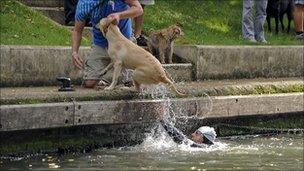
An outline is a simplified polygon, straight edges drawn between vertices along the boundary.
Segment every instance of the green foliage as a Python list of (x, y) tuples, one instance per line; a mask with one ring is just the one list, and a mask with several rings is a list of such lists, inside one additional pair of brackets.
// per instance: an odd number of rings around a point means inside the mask
[[(175, 23), (181, 24), (186, 36), (177, 40), (177, 43), (182, 44), (193, 44), (216, 45), (241, 45), (245, 44), (254, 45), (243, 40), (241, 35), (242, 1), (238, 0), (189, 0), (185, 1), (179, 0), (158, 0), (155, 5), (145, 7), (145, 16), (144, 30), (148, 33), (153, 30), (164, 28), (172, 24), (177, 24)], [(294, 30), (292, 25), (291, 33), (289, 35), (285, 33), (280, 33), (277, 35), (266, 32), (266, 37), (270, 45), (292, 45), (301, 44), (301, 42), (294, 39)], [(265, 25), (265, 30), (267, 30), (266, 23)]]
[[(242, 39), (241, 32), (242, 0), (157, 0), (155, 5), (145, 7), (143, 32), (148, 33), (153, 30), (165, 28), (173, 24), (180, 24), (185, 32), (185, 36), (177, 40), (177, 44), (192, 44), (215, 45), (255, 45), (252, 43), (247, 42)], [(1, 23), (1, 44), (30, 45), (71, 45), (71, 34), (68, 29), (55, 24), (46, 19), (41, 13), (32, 10), (12, 0), (2, 0), (0, 3), (1, 11), (0, 15)], [(294, 40), (294, 29), (292, 23), (291, 34), (281, 33), (277, 35), (266, 32), (266, 37), (270, 45), (300, 45), (302, 42)], [(82, 45), (90, 45), (90, 41), (84, 39)]]
[[(0, 3), (1, 36), (1, 44), (12, 45), (71, 45), (71, 32), (67, 29), (56, 24), (47, 19), (42, 14), (24, 6), (14, 1), (6, 0), (2, 0)], [(84, 41), (85, 45), (89, 43), (88, 41)]]

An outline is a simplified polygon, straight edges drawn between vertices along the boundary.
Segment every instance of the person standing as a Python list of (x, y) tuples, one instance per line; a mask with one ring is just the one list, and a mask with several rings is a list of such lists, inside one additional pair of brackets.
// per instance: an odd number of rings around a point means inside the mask
[[(134, 18), (134, 36), (138, 45), (141, 46), (147, 46), (147, 41), (144, 37), (143, 35), (142, 37), (142, 26), (144, 22), (144, 12), (143, 14)], [(154, 0), (139, 0), (140, 3), (144, 11), (145, 6), (148, 5), (153, 5), (155, 4)]]
[[(115, 21), (120, 29), (122, 33), (126, 38), (130, 39), (132, 32), (132, 24), (130, 19), (142, 14), (143, 12), (142, 8), (138, 1), (139, 0), (79, 0), (76, 10), (75, 19), (75, 24), (72, 35), (72, 61), (75, 67), (79, 69), (84, 69), (83, 83), (85, 88), (91, 88), (95, 87), (100, 80), (102, 80), (101, 71), (106, 67), (110, 60), (107, 51), (108, 43), (106, 39), (101, 32), (98, 26), (100, 20), (107, 17), (111, 21)], [(84, 62), (79, 53), (79, 48), (81, 43), (82, 35), (83, 30), (85, 25), (88, 18), (89, 18), (92, 24), (92, 31), (93, 35), (92, 46), (92, 51), (88, 57)]]
[(296, 39), (300, 40), (304, 40), (304, 0), (295, 0), (295, 6), (294, 15), (294, 19), (296, 34)]
[[(243, 0), (243, 6), (242, 27), (242, 34), (244, 39), (249, 41), (250, 42), (257, 42), (267, 43), (267, 42), (264, 35), (264, 29), (263, 27), (267, 16), (266, 11), (268, 0)], [(255, 7), (255, 15), (253, 14), (254, 12), (254, 5)]]
[(76, 8), (78, 1), (79, 0), (64, 0), (64, 5), (65, 21), (65, 25), (72, 26), (74, 26), (75, 20), (75, 14)]

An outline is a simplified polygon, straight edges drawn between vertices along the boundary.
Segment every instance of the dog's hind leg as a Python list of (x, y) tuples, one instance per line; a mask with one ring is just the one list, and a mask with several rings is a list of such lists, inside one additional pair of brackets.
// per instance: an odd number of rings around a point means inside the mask
[(133, 85), (134, 83), (135, 90), (140, 91), (140, 85), (137, 81), (133, 80)]
[(282, 29), (283, 32), (285, 29), (284, 23), (283, 20), (284, 14), (280, 14), (280, 16), (279, 16)]
[[(276, 16), (275, 19), (275, 29), (277, 35), (279, 31), (279, 16)], [(284, 27), (282, 24), (282, 29)]]
[(266, 19), (267, 20), (268, 26), (268, 31), (271, 32), (271, 19), (268, 15)]
[(146, 78), (145, 74), (141, 71), (136, 69), (133, 74), (133, 82), (136, 90), (138, 91), (140, 90), (140, 86), (143, 81), (144, 83), (144, 81)]
[(291, 20), (293, 19), (292, 11), (289, 12), (288, 10), (287, 14), (288, 20), (287, 33), (289, 33), (290, 29)]
[(121, 72), (122, 68), (122, 61), (115, 61), (113, 65), (114, 65), (114, 70), (112, 80), (112, 82), (110, 86), (105, 88), (105, 90), (113, 90), (116, 85), (118, 81), (118, 78)]

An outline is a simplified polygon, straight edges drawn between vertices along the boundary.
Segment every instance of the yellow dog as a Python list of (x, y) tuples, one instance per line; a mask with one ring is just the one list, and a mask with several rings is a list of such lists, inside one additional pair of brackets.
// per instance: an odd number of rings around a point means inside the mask
[(179, 96), (185, 96), (185, 94), (179, 92), (176, 88), (172, 81), (168, 78), (164, 69), (159, 61), (151, 54), (145, 50), (123, 36), (118, 27), (114, 22), (108, 21), (111, 19), (105, 18), (100, 21), (99, 26), (100, 29), (105, 38), (108, 40), (108, 53), (111, 60), (110, 64), (102, 71), (102, 75), (105, 73), (113, 67), (114, 67), (112, 82), (109, 86), (104, 89), (108, 90), (112, 90), (116, 85), (123, 66), (125, 69), (130, 69), (134, 70), (133, 75), (133, 82), (136, 90), (139, 91), (141, 83), (147, 85), (153, 84), (164, 83)]

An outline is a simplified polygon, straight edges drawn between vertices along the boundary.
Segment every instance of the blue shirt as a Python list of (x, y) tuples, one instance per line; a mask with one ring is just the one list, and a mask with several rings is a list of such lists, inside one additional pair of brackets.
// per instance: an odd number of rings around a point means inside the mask
[[(78, 4), (77, 5), (75, 17), (75, 21), (80, 21), (85, 22), (89, 17), (93, 27), (92, 31), (93, 37), (93, 44), (104, 48), (108, 46), (108, 43), (106, 39), (102, 34), (98, 27), (95, 26), (99, 23), (101, 19), (106, 17), (110, 14), (127, 10), (130, 7), (123, 1), (125, 0), (79, 0)], [(130, 19), (121, 19), (118, 25), (123, 35), (129, 39), (131, 37), (132, 31), (132, 24)]]

